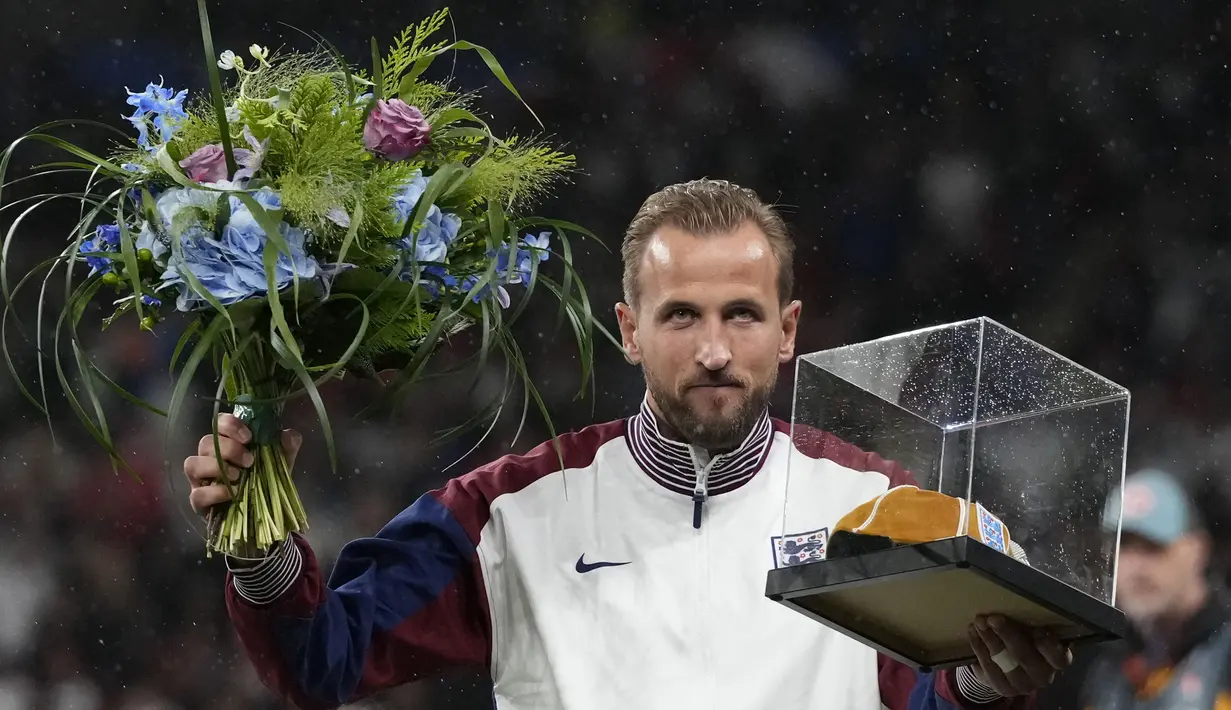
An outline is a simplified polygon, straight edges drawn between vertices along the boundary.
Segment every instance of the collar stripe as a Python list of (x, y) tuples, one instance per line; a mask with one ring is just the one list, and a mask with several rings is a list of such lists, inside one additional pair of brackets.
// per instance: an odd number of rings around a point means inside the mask
[[(645, 398), (639, 412), (629, 419), (627, 431), (630, 451), (638, 464), (648, 476), (664, 488), (685, 495), (693, 495), (697, 474), (688, 444), (669, 439), (662, 435), (657, 419)], [(746, 438), (734, 451), (721, 455), (710, 471), (707, 486), (709, 495), (716, 495), (736, 489), (745, 484), (755, 476), (768, 456), (773, 437), (773, 428), (767, 412), (759, 418)]]

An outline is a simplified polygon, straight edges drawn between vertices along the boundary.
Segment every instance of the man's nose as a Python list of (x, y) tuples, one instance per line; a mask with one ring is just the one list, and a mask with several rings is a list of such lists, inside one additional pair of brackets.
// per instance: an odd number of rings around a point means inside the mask
[(721, 324), (707, 325), (698, 346), (696, 359), (699, 364), (711, 371), (723, 370), (731, 361), (731, 351), (729, 342), (724, 329)]

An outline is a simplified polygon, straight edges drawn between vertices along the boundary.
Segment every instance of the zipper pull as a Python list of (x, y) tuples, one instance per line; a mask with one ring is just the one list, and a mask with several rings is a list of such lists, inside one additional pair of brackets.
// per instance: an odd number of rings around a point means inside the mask
[(711, 470), (721, 456), (716, 456), (711, 458), (702, 465), (699, 459), (696, 447), (690, 447), (690, 452), (696, 474), (693, 498), (694, 507), (693, 512), (693, 529), (700, 529), (704, 502), (708, 496), (708, 477)]

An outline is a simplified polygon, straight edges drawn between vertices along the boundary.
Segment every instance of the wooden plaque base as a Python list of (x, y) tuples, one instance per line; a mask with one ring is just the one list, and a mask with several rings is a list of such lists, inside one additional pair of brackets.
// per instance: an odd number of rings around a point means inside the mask
[(1127, 633), (1128, 621), (1121, 611), (971, 538), (960, 537), (771, 570), (767, 580), (766, 596), (921, 671), (958, 666), (977, 662), (970, 648), (966, 630), (977, 614), (1001, 614), (1027, 625), (1049, 627), (1061, 640), (1074, 643), (1120, 639)]

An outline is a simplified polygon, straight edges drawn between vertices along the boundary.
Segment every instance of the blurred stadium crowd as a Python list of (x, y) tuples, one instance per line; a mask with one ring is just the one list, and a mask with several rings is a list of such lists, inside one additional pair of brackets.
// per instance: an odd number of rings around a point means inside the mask
[[(453, 7), (459, 35), (491, 47), (552, 133), (575, 149), (583, 172), (541, 211), (585, 224), (603, 237), (607, 247), (586, 246), (581, 264), (597, 308), (606, 314), (619, 293), (616, 247), (624, 225), (645, 196), (663, 184), (701, 176), (731, 178), (782, 204), (798, 239), (802, 353), (979, 314), (990, 316), (1132, 389), (1131, 467), (1157, 464), (1185, 475), (1228, 459), (1231, 257), (1221, 231), (1231, 217), (1223, 170), (1231, 158), (1225, 37), (1231, 10), (1218, 3), (939, 3), (893, 0), (871, 3), (711, 3), (586, 0), (565, 3), (464, 4)], [(205, 559), (179, 480), (163, 483), (165, 422), (118, 405), (112, 407), (116, 436), (146, 482), (119, 477), (63, 406), (55, 406), (56, 437), (6, 376), (0, 378), (0, 645), (0, 710), (273, 708), (238, 648), (223, 610), (221, 559)], [(0, 3), (0, 41), (9, 57), (0, 68), (0, 136), (5, 142), (47, 119), (80, 116), (119, 124), (126, 85), (136, 88), (161, 74), (175, 88), (206, 85), (192, 4), (147, 0), (95, 4), (14, 0)], [(435, 426), (463, 421), (474, 404), (445, 382), (427, 386), (395, 421), (354, 422), (366, 385), (342, 382), (329, 391), (342, 464), (339, 476), (329, 472), (318, 430), (307, 410), (287, 415), (308, 438), (298, 475), (312, 525), (309, 538), (326, 562), (347, 539), (373, 532), (418, 494), (507, 448), (518, 419), (511, 415), (463, 464), (444, 470), (476, 441), (426, 448)], [(359, 57), (368, 36), (387, 37), (436, 5), (375, 0), (357, 4), (277, 1), (242, 6), (215, 2), (215, 40), (220, 48), (263, 44), (307, 47), (308, 40), (279, 21), (320, 32)], [(534, 367), (560, 424), (571, 428), (633, 412), (641, 394), (638, 379), (610, 347), (602, 352), (596, 394), (577, 401), (574, 352), (554, 336), (554, 311), (525, 325)], [(118, 381), (156, 402), (170, 394), (165, 366), (177, 333), (144, 334), (133, 327), (89, 335), (95, 360)], [(372, 707), (491, 707), (490, 690), (478, 674), (414, 685), (373, 700)], [(28, 221), (24, 231), (45, 235), (12, 255), (26, 265), (58, 248), (71, 220)], [(166, 454), (173, 475), (209, 419), (204, 402), (177, 424)], [(513, 102), (490, 90), (493, 108), (510, 129), (534, 128)], [(471, 57), (461, 58), (455, 76), (464, 85), (491, 84)], [(789, 371), (785, 370), (774, 413), (789, 417)], [(33, 354), (10, 334), (24, 372), (31, 373)], [(523, 450), (546, 436), (535, 424), (514, 446)], [(20, 162), (51, 156), (31, 147)]]

